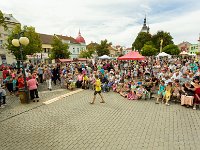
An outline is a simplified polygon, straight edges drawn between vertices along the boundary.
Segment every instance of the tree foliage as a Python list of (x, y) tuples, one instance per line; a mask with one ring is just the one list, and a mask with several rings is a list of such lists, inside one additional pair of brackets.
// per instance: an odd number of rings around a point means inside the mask
[(149, 44), (145, 44), (143, 48), (142, 49), (141, 54), (144, 56), (152, 56), (157, 54), (158, 53), (158, 49), (156, 49), (153, 45)]
[(109, 49), (107, 48), (112, 45), (112, 43), (108, 43), (107, 39), (103, 40), (101, 40), (101, 43), (96, 46), (96, 51), (98, 56), (107, 55), (111, 54), (110, 53)]
[(59, 37), (55, 36), (53, 38), (52, 48), (53, 47), (51, 51), (51, 59), (59, 59), (59, 58), (61, 59), (70, 58), (70, 54), (71, 54), (69, 50), (68, 51), (69, 47), (68, 44), (62, 42), (60, 38), (59, 40)]
[(25, 60), (27, 59), (27, 55), (33, 55), (35, 53), (41, 52), (42, 50), (42, 46), (40, 38), (38, 33), (35, 32), (35, 28), (33, 27), (24, 26), (22, 30), (21, 27), (21, 25), (17, 25), (12, 31), (10, 35), (8, 35), (7, 43), (6, 45), (7, 49), (11, 51), (16, 58), (18, 60), (22, 60), (20, 52), (20, 47), (16, 47), (13, 45), (12, 44), (12, 40), (15, 39), (19, 39), (20, 32), (24, 34), (20, 36), (24, 36), (28, 38), (29, 40), (29, 44), (26, 46), (23, 45), (21, 46), (22, 50), (23, 60)]
[(140, 32), (136, 38), (133, 44), (132, 45), (132, 49), (134, 50), (135, 49), (139, 51), (141, 51), (141, 50), (146, 43), (150, 41), (151, 41), (151, 34), (144, 32)]
[(153, 43), (156, 49), (160, 49), (160, 44), (162, 38), (163, 40), (162, 48), (163, 47), (164, 47), (171, 44), (174, 44), (173, 39), (169, 32), (159, 31), (158, 30), (157, 34), (153, 35), (151, 39), (151, 40)]
[(5, 19), (1, 10), (0, 11), (0, 26), (3, 26), (5, 30), (6, 28), (7, 30), (7, 26), (5, 20)]
[(91, 58), (92, 54), (89, 54), (91, 53), (87, 50), (82, 50), (79, 55), (79, 58)]
[(91, 58), (92, 56), (92, 54), (96, 53), (96, 46), (99, 44), (95, 43), (93, 43), (89, 44), (86, 48), (87, 48), (87, 52), (89, 57), (87, 58)]
[(163, 52), (167, 53), (171, 55), (177, 55), (181, 52), (178, 47), (177, 45), (171, 44), (169, 45), (168, 45), (163, 48)]

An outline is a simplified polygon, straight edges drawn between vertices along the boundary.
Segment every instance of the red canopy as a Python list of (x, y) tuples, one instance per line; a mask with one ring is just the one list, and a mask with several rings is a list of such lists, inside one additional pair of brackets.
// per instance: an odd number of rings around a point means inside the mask
[(64, 63), (72, 62), (74, 60), (68, 59), (58, 59), (59, 62)]
[(119, 57), (118, 56), (118, 60), (143, 60), (146, 58), (138, 53), (140, 52), (134, 51), (132, 51), (127, 54), (123, 56)]

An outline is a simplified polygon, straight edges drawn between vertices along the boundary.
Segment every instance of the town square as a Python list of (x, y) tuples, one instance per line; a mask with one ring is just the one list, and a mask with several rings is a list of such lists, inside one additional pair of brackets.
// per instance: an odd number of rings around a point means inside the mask
[(96, 1), (88, 0), (84, 1), (78, 0), (73, 1), (65, 0), (56, 1), (51, 0), (47, 1), (10, 1), (2, 0), (0, 4), (0, 150), (196, 150), (200, 149), (199, 143), (200, 139), (200, 36), (198, 17), (200, 13), (199, 8), (200, 4), (195, 0), (190, 3), (170, 0), (166, 2), (149, 0), (148, 1), (130, 0), (119, 1), (109, 0)]

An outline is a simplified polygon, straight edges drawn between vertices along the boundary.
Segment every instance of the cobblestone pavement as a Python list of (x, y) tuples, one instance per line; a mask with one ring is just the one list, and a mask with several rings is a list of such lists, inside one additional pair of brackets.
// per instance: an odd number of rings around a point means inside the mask
[(35, 108), (38, 107), (42, 106), (42, 102), (47, 101), (49, 99), (57, 97), (60, 95), (68, 93), (69, 91), (65, 89), (61, 89), (59, 85), (55, 86), (53, 86), (53, 90), (51, 91), (47, 90), (45, 84), (40, 84), (38, 90), (39, 92), (40, 102), (34, 102), (36, 103), (31, 102), (28, 104), (21, 104), (21, 103), (18, 96), (17, 98), (15, 95), (11, 96), (12, 95), (7, 94), (6, 101), (7, 104), (5, 108), (1, 109), (0, 110), (0, 121), (2, 121), (6, 119), (8, 119), (12, 117)]
[(93, 96), (93, 91), (84, 91), (47, 105), (43, 105), (30, 110), (9, 119), (0, 122), (0, 149), (5, 150), (87, 150), (138, 150), (142, 149), (147, 150), (195, 150), (200, 149), (200, 111), (186, 108), (177, 104), (173, 104), (170, 106), (166, 106), (162, 104), (156, 105), (153, 100), (128, 101), (117, 94), (111, 92), (103, 94), (107, 103), (103, 104), (99, 102), (100, 97), (98, 96), (95, 105), (88, 104)]

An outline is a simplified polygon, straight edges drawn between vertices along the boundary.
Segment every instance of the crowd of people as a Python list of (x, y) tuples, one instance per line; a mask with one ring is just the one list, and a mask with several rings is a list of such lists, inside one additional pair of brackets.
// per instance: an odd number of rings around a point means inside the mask
[[(52, 82), (54, 85), (58, 84), (63, 88), (74, 90), (75, 88), (90, 89), (95, 90), (94, 94), (95, 97), (91, 104), (93, 104), (98, 92), (102, 98), (102, 102), (105, 102), (100, 92), (108, 92), (112, 91), (118, 93), (128, 100), (152, 99), (152, 95), (156, 96), (155, 104), (163, 103), (169, 106), (173, 102), (188, 107), (192, 107), (196, 110), (196, 106), (200, 104), (200, 62), (194, 58), (189, 57), (187, 58), (176, 57), (172, 58), (160, 58), (150, 57), (143, 61), (128, 61), (106, 60), (102, 60), (90, 61), (86, 63), (78, 62), (63, 64), (44, 64), (34, 65), (28, 62), (25, 66), (25, 71), (27, 84), (32, 102), (39, 101), (38, 90), (37, 90), (41, 83), (46, 82), (46, 88), (51, 91), (52, 89)], [(16, 69), (5, 67), (3, 70), (3, 79), (0, 90), (0, 100), (3, 107), (6, 103), (6, 90), (12, 95), (18, 95), (18, 91), (24, 88), (25, 84), (22, 69)]]

